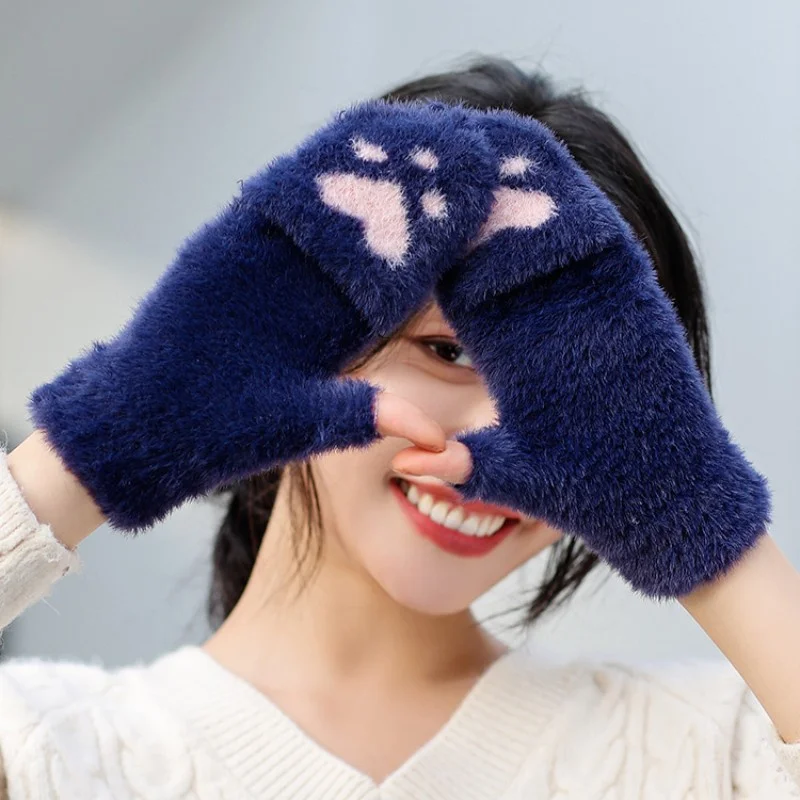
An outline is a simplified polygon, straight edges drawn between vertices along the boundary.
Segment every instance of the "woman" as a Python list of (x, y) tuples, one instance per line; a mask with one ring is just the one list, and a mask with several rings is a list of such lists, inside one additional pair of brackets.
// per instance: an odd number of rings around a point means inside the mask
[[(800, 700), (795, 679), (800, 579), (762, 529), (715, 562), (716, 578), (663, 567), (637, 553), (632, 560), (576, 510), (583, 499), (565, 494), (572, 470), (549, 493), (581, 538), (535, 515), (526, 452), (493, 462), (501, 484), (484, 471), (488, 442), (466, 433), (515, 414), (504, 386), (531, 365), (504, 325), (518, 309), (530, 285), (554, 287), (559, 276), (538, 276), (465, 311), (463, 296), (448, 290), (442, 274), (466, 250), (478, 258), (492, 210), (499, 207), (492, 137), (458, 106), (509, 109), (551, 129), (642, 240), (686, 333), (698, 376), (710, 384), (707, 326), (699, 277), (685, 236), (640, 162), (613, 124), (578, 93), (558, 95), (547, 79), (500, 60), (483, 60), (462, 71), (422, 79), (389, 92), (387, 100), (439, 100), (425, 116), (355, 118), (375, 136), (348, 135), (360, 173), (340, 169), (324, 131), (303, 155), (317, 169), (315, 187), (330, 210), (358, 220), (371, 259), (355, 259), (347, 222), (330, 234), (340, 217), (306, 212), (314, 200), (291, 159), (274, 162), (268, 180), (250, 179), (234, 206), (190, 241), (115, 344), (100, 345), (31, 397), (37, 432), (4, 459), (0, 473), (0, 624), (5, 625), (79, 562), (74, 547), (106, 519), (121, 530), (142, 531), (184, 499), (218, 487), (233, 494), (216, 542), (209, 609), (217, 631), (200, 647), (185, 647), (148, 664), (110, 672), (94, 666), (19, 660), (0, 669), (0, 746), (7, 797), (286, 798), (786, 798), (800, 796)], [(507, 648), (476, 623), (469, 605), (511, 571), (550, 547), (551, 569), (526, 614), (530, 624), (576, 589), (603, 553), (635, 587), (653, 596), (678, 597), (734, 665), (678, 665), (649, 670), (586, 662), (559, 665)], [(578, 440), (554, 418), (541, 430), (529, 411), (546, 384), (526, 381), (518, 424), (547, 453), (549, 431)], [(752, 493), (723, 500), (765, 516), (763, 485), (736, 459)], [(509, 156), (499, 163), (509, 192), (535, 168), (523, 156)], [(471, 274), (477, 281), (498, 262), (513, 273), (513, 250)], [(545, 195), (537, 193), (535, 212), (539, 226), (553, 217)], [(405, 180), (402, 198), (385, 175), (390, 166)], [(482, 336), (472, 323), (492, 316), (492, 336)], [(400, 167), (387, 162), (400, 145), (409, 157)], [(270, 266), (268, 286), (248, 268)], [(462, 345), (462, 336), (480, 358), (480, 373)], [(596, 476), (586, 472), (578, 485), (588, 495)], [(480, 502), (476, 475), (495, 502)], [(561, 424), (577, 427), (578, 416), (563, 412)], [(626, 473), (618, 464), (599, 484)], [(604, 499), (592, 496), (591, 513), (598, 514)], [(339, 370), (354, 382), (330, 382)]]

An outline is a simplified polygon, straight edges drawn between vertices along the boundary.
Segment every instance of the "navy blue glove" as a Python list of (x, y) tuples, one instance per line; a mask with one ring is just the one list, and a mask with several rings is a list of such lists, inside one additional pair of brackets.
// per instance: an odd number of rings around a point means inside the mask
[(344, 367), (415, 312), (488, 215), (496, 182), (496, 164), (481, 132), (473, 129), (470, 113), (440, 104), (396, 104), (372, 101), (341, 112), (293, 151), (243, 183), (240, 193), (222, 213), (191, 236), (120, 333), (108, 343), (96, 343), (53, 380), (33, 391), (28, 405), (33, 420), (116, 529), (136, 531), (152, 525), (184, 501), (264, 469), (330, 449), (364, 446), (379, 437), (373, 405), (378, 388), (362, 380), (340, 379)]
[(697, 368), (677, 313), (659, 285), (649, 256), (617, 209), (544, 124), (506, 112), (482, 114), (483, 129), (499, 160), (501, 183), (491, 215), (469, 248), (469, 255), (444, 276), (436, 292), (442, 310), (495, 400), (500, 424), (456, 436), (470, 449), (474, 467), (466, 482), (453, 485), (464, 497), (510, 506), (580, 538), (588, 548), (609, 562), (636, 590), (653, 597), (677, 597), (727, 570), (756, 541), (770, 520), (771, 500), (765, 479), (755, 471), (723, 427)]

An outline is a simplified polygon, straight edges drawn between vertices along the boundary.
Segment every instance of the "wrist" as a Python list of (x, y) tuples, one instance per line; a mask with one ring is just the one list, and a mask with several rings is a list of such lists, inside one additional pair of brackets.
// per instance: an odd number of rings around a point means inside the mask
[(40, 523), (49, 525), (57, 539), (70, 549), (74, 548), (105, 521), (105, 517), (88, 492), (79, 481), (65, 466), (57, 454), (51, 447), (41, 430), (36, 430), (8, 455), (8, 465), (10, 473), (20, 488), (27, 503)]

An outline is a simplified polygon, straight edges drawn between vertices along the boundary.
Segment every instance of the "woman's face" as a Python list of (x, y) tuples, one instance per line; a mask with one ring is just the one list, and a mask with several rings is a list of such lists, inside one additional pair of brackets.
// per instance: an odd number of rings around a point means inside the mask
[[(406, 477), (416, 487), (411, 502), (397, 484), (399, 474), (392, 469), (392, 457), (412, 444), (404, 439), (388, 436), (366, 448), (327, 452), (312, 459), (312, 468), (319, 490), (326, 560), (333, 559), (365, 573), (399, 604), (429, 614), (448, 614), (462, 611), (510, 572), (558, 539), (561, 534), (541, 521), (522, 516), (491, 537), (475, 537), (438, 524), (416, 507), (428, 486), (435, 502), (441, 502), (441, 493), (435, 490), (448, 484), (435, 477)], [(417, 322), (369, 363), (353, 373), (411, 401), (441, 425), (448, 438), (461, 429), (482, 427), (497, 421), (495, 407), (486, 387), (458, 345), (454, 333), (436, 305), (432, 305)], [(450, 512), (458, 508), (458, 502), (450, 504)], [(457, 511), (449, 521), (458, 521)]]

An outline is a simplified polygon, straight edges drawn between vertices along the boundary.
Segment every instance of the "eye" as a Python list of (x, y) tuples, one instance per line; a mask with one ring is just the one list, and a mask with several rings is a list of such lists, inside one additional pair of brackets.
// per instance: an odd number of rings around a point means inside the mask
[[(424, 340), (422, 345), (435, 353), (436, 357), (452, 365), (467, 368), (473, 368), (472, 361), (461, 346), (452, 340)], [(456, 363), (459, 358), (466, 359), (466, 363)]]

